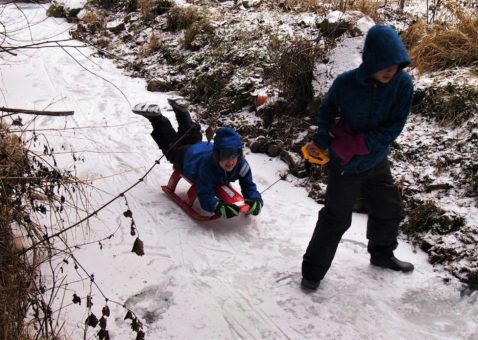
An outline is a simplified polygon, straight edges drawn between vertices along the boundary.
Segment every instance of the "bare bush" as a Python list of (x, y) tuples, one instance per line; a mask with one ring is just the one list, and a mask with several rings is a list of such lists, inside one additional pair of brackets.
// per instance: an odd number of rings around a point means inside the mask
[[(278, 87), (288, 104), (289, 112), (290, 115), (300, 115), (306, 112), (308, 104), (313, 101), (313, 88), (312, 84), (314, 67), (317, 59), (321, 52), (315, 42), (300, 37), (296, 37), (289, 42), (283, 42), (275, 52), (276, 56), (276, 60), (272, 76), (273, 81), (278, 82)], [(277, 41), (273, 44), (277, 45)]]

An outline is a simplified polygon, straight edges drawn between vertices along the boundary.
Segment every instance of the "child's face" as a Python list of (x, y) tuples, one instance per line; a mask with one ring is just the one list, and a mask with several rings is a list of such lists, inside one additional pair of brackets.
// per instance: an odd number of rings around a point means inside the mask
[(228, 172), (232, 171), (237, 164), (238, 160), (238, 158), (231, 158), (227, 159), (223, 159), (219, 160), (219, 166), (227, 172)]
[(376, 80), (381, 83), (385, 84), (389, 82), (391, 80), (398, 70), (398, 64), (389, 67), (381, 70), (373, 74), (372, 73), (372, 78)]

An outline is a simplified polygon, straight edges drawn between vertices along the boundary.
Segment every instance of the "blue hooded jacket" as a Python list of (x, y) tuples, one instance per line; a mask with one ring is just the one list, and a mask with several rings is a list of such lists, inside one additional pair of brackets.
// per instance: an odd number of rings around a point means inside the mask
[[(318, 129), (313, 140), (322, 151), (329, 148), (331, 141), (329, 130), (337, 118), (345, 120), (356, 134), (365, 134), (365, 141), (369, 151), (367, 155), (355, 155), (347, 164), (342, 165), (339, 157), (329, 150), (332, 163), (342, 171), (350, 173), (360, 173), (371, 169), (381, 162), (386, 159), (393, 141), (399, 136), (406, 122), (410, 109), (413, 93), (413, 84), (410, 76), (402, 69), (410, 64), (410, 59), (396, 31), (385, 25), (375, 25), (369, 30), (365, 41), (361, 65), (356, 69), (341, 74), (336, 78), (321, 104), (318, 116)], [(386, 84), (379, 83), (371, 78), (371, 74), (394, 65), (398, 65), (399, 69), (392, 79)]]
[(215, 206), (218, 201), (214, 191), (215, 187), (219, 185), (225, 185), (230, 182), (238, 180), (241, 188), (242, 195), (247, 199), (262, 199), (252, 178), (252, 173), (249, 165), (243, 156), (239, 157), (237, 165), (231, 172), (227, 172), (219, 166), (218, 159), (215, 150), (233, 150), (242, 149), (243, 146), (241, 138), (237, 132), (231, 128), (221, 128), (216, 131), (214, 143), (204, 142), (197, 143), (188, 148), (184, 156), (183, 171), (185, 176), (197, 184), (197, 189), (198, 199), (202, 208), (207, 211), (214, 212)]

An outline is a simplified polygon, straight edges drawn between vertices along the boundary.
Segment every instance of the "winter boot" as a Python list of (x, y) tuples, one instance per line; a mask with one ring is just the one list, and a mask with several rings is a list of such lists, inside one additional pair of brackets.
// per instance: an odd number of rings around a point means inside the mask
[(395, 256), (392, 255), (391, 257), (387, 258), (374, 257), (372, 256), (370, 260), (370, 262), (372, 265), (384, 268), (390, 269), (395, 271), (410, 272), (414, 270), (414, 267), (412, 263), (407, 262), (398, 260)]
[(307, 279), (303, 277), (301, 281), (301, 288), (305, 291), (309, 292), (316, 291), (320, 285), (320, 279), (319, 281), (315, 281)]
[(168, 102), (173, 109), (178, 111), (181, 112), (188, 112), (188, 110), (190, 103), (189, 101), (182, 97), (174, 97), (172, 98), (168, 98)]
[(135, 105), (134, 105), (132, 109), (133, 113), (149, 118), (161, 117), (162, 115), (159, 107), (157, 104), (143, 103), (139, 103)]

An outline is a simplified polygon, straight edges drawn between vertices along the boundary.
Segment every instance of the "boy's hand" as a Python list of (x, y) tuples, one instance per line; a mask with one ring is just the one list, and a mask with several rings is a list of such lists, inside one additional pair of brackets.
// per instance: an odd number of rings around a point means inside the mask
[(254, 200), (250, 199), (246, 199), (245, 202), (247, 204), (251, 207), (250, 208), (246, 215), (251, 215), (257, 216), (260, 212), (263, 205), (264, 204), (262, 199), (258, 199)]
[(215, 206), (215, 214), (220, 217), (224, 219), (228, 219), (239, 215), (239, 210), (237, 206), (233, 204), (228, 204), (222, 201), (218, 201)]
[(355, 134), (349, 124), (342, 119), (330, 128), (329, 134), (332, 138), (330, 148), (341, 160), (341, 164), (344, 165), (348, 164), (351, 159), (356, 155), (367, 155), (369, 152), (368, 148), (365, 142), (365, 134)]

